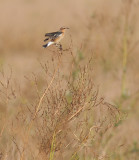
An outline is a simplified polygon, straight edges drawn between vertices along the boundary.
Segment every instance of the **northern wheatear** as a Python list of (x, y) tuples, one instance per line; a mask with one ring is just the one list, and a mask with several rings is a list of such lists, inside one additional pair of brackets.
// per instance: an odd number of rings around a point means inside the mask
[(46, 33), (45, 35), (46, 39), (45, 38), (44, 42), (48, 40), (51, 40), (49, 42), (42, 46), (45, 48), (53, 44), (57, 45), (55, 46), (60, 45), (60, 49), (62, 49), (62, 47), (60, 43), (59, 45), (60, 40), (64, 37), (65, 31), (66, 29), (70, 29), (66, 27), (61, 27), (59, 31), (50, 33)]

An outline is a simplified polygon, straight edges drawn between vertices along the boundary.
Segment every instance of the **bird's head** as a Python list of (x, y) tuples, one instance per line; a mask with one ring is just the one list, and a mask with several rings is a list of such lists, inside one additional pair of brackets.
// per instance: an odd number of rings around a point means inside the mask
[(70, 29), (67, 27), (62, 27), (61, 26), (60, 31), (64, 32), (66, 29)]

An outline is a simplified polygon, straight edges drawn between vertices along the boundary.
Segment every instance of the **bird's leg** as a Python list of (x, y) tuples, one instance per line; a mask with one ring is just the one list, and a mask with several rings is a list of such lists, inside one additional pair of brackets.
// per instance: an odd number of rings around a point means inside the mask
[(59, 49), (62, 50), (62, 46), (63, 45), (59, 44)]
[(57, 46), (55, 47), (58, 47), (61, 51), (62, 49), (62, 45), (59, 43), (54, 44)]

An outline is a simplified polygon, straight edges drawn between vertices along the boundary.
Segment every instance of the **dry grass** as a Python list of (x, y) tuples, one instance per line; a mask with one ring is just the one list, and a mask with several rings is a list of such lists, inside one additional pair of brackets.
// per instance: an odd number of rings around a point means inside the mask
[[(79, 160), (137, 160), (139, 152), (139, 134), (138, 136), (139, 129), (138, 125), (139, 121), (139, 111), (138, 107), (139, 103), (139, 90), (138, 83), (139, 79), (138, 68), (138, 49), (139, 31), (138, 33), (139, 4), (138, 0), (122, 0), (114, 1), (110, 0), (104, 1), (85, 1), (81, 0), (73, 1), (58, 1), (48, 2), (44, 0), (40, 1), (29, 1), (25, 0), (21, 2), (14, 0), (14, 3), (8, 0), (0, 2), (0, 15), (1, 19), (0, 44), (0, 160), (13, 160), (17, 159), (22, 160), (47, 160), (62, 159)], [(47, 49), (42, 49), (43, 41), (43, 36), (45, 32), (57, 30), (60, 26), (67, 26), (71, 28), (62, 42), (63, 50), (59, 51), (55, 46), (51, 46)], [(57, 15), (54, 11), (60, 9)]]

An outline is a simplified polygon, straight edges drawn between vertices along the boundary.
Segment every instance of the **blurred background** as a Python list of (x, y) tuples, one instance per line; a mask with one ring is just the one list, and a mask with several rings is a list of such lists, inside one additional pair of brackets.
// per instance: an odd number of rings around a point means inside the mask
[[(4, 155), (5, 154), (4, 147), (8, 145), (10, 140), (10, 135), (7, 133), (9, 122), (18, 112), (18, 107), (14, 104), (19, 104), (19, 100), (20, 92), (22, 92), (32, 100), (30, 101), (34, 101), (33, 93), (29, 93), (29, 86), (27, 77), (32, 78), (34, 73), (39, 77), (41, 77), (43, 73), (42, 67), (40, 67), (40, 63), (50, 62), (52, 58), (57, 59), (57, 55), (52, 51), (57, 49), (53, 46), (51, 46), (47, 49), (42, 48), (45, 33), (59, 30), (60, 27), (65, 26), (70, 28), (61, 42), (64, 49), (68, 48), (72, 39), (72, 48), (74, 56), (81, 56), (83, 60), (81, 63), (83, 65), (87, 63), (87, 59), (92, 58), (92, 68), (90, 75), (94, 83), (99, 89), (99, 95), (103, 97), (108, 102), (116, 106), (121, 112), (126, 114), (126, 117), (116, 132), (116, 134), (113, 139), (113, 143), (119, 140), (123, 142), (124, 151), (118, 150), (114, 159), (120, 160), (135, 159), (137, 160), (139, 156), (139, 100), (139, 62), (138, 64), (139, 56), (139, 1), (137, 0), (83, 0), (50, 0), (52, 1), (44, 0), (36, 1), (38, 0), (0, 0), (0, 142), (0, 153)], [(69, 57), (65, 52), (61, 59), (61, 70), (62, 74), (67, 73), (70, 66)], [(45, 75), (39, 82), (42, 88), (44, 84)], [(13, 98), (17, 89), (16, 99)], [(8, 80), (12, 79), (12, 82), (9, 84)], [(7, 149), (8, 151), (7, 156), (11, 150)], [(8, 99), (8, 95), (13, 97)], [(4, 127), (3, 124), (7, 124), (8, 125)], [(51, 71), (51, 63), (49, 68)]]

